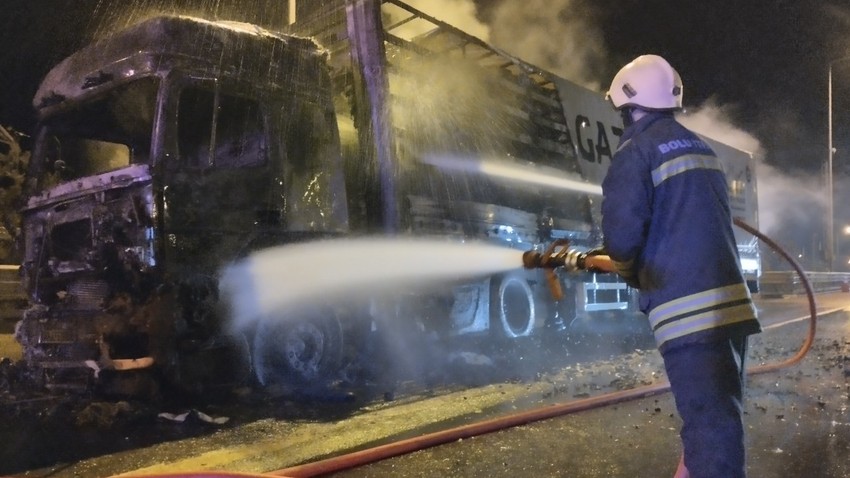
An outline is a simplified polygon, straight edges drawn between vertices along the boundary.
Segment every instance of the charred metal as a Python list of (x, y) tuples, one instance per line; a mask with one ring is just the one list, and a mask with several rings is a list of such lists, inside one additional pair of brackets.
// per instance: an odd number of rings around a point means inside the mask
[[(154, 17), (88, 46), (63, 61), (47, 74), (33, 101), (39, 120), (24, 190), (22, 271), (30, 305), (16, 331), (31, 380), (53, 391), (98, 391), (117, 396), (158, 396), (160, 383), (189, 394), (242, 385), (296, 384), (304, 387), (356, 379), (374, 332), (394, 323), (411, 332), (449, 338), (475, 333), (501, 342), (532, 336), (542, 330), (568, 331), (571, 326), (601, 317), (640, 321), (631, 289), (615, 276), (585, 272), (546, 276), (542, 270), (518, 270), (423, 294), (411, 293), (393, 300), (344, 307), (322, 304), (290, 320), (262, 322), (250, 330), (235, 332), (227, 327), (227, 306), (219, 295), (219, 272), (229, 263), (265, 247), (330, 237), (384, 233), (486, 241), (517, 249), (517, 262), (524, 251), (539, 251), (564, 238), (581, 252), (599, 243), (597, 198), (586, 192), (529, 185), (447, 170), (424, 161), (425, 157), (492, 158), (546, 174), (555, 173), (598, 185), (620, 121), (601, 98), (491, 47), (398, 1), (340, 0), (294, 24), (290, 33), (270, 32), (254, 25), (178, 16)], [(404, 26), (417, 21), (431, 25), (429, 35), (407, 34)], [(553, 300), (548, 288), (554, 281), (565, 293), (563, 300)], [(597, 124), (596, 143), (582, 126)]]

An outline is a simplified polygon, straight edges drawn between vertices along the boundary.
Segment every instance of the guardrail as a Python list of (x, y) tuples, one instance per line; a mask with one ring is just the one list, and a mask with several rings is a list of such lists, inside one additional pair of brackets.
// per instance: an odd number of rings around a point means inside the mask
[[(787, 295), (805, 294), (805, 290), (798, 273), (791, 271), (773, 271), (763, 273), (759, 282), (760, 293), (762, 297), (781, 297)], [(834, 292), (839, 291), (850, 292), (850, 273), (826, 272), (806, 272), (806, 276), (810, 283), (815, 293)]]

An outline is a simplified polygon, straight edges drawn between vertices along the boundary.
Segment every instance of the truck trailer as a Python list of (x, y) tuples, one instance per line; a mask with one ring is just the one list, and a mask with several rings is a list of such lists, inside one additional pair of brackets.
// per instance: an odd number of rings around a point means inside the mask
[[(248, 382), (308, 384), (331, 380), (358, 355), (365, 337), (379, 327), (374, 308), (341, 308), (319, 303), (315, 310), (283, 321), (264, 321), (249, 333), (230, 330), (219, 290), (220, 271), (229, 264), (267, 247), (332, 238), (379, 235), (485, 241), (522, 251), (543, 249), (563, 238), (582, 251), (599, 245), (600, 183), (623, 128), (620, 121), (601, 96), (529, 64), (397, 0), (337, 0), (299, 17), (286, 34), (252, 25), (182, 16), (157, 16), (94, 43), (68, 57), (47, 74), (33, 101), (39, 120), (27, 177), (22, 223), (25, 246), (22, 269), (30, 305), (15, 332), (34, 378), (51, 390), (104, 390), (131, 395), (140, 388), (139, 377), (156, 376), (189, 391)], [(558, 273), (566, 297), (554, 300), (542, 270), (520, 270), (450, 285), (445, 290), (401, 295), (395, 304), (382, 304), (379, 313), (441, 337), (476, 335), (506, 342), (553, 330), (565, 332), (592, 320), (641, 320), (633, 291), (615, 275), (586, 272)], [(721, 144), (720, 156), (739, 172), (729, 177), (734, 208), (754, 223), (755, 180), (749, 156)], [(757, 245), (742, 234), (741, 243), (758, 254)]]

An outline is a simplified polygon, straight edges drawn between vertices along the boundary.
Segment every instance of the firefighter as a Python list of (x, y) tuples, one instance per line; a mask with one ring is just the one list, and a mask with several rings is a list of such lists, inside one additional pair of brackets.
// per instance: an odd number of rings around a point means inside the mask
[(674, 112), (682, 108), (683, 87), (679, 74), (659, 55), (642, 55), (623, 67), (615, 76), (606, 97), (623, 116), (625, 130), (603, 183), (602, 224), (604, 249), (609, 254), (620, 276), (639, 290), (641, 310), (647, 314), (663, 360), (677, 408), (683, 422), (681, 433), (684, 467), (680, 464), (677, 476), (729, 478), (746, 476), (742, 403), (747, 336), (761, 331), (754, 305), (739, 267), (738, 252), (733, 234), (726, 179), (716, 155), (705, 142), (674, 119)]

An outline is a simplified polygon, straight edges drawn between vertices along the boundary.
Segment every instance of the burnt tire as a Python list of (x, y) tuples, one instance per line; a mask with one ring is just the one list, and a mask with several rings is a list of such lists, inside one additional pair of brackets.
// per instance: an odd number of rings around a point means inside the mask
[(491, 317), (491, 330), (499, 337), (510, 339), (529, 336), (535, 328), (535, 303), (532, 289), (524, 275), (519, 273), (514, 273), (492, 278), (490, 303)]
[(303, 313), (295, 317), (288, 317), (263, 320), (257, 327), (252, 345), (252, 363), (256, 379), (263, 386), (279, 384), (298, 385), (312, 385), (321, 384), (334, 378), (341, 368), (343, 353), (343, 335), (340, 322), (332, 310), (322, 309), (307, 313)]

